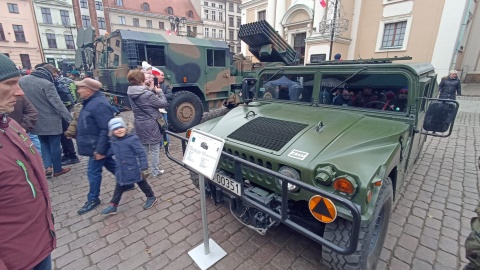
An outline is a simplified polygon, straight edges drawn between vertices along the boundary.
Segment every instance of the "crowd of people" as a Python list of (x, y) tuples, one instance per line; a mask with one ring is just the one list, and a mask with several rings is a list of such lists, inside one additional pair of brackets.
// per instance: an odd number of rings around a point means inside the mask
[[(135, 133), (130, 129), (128, 124), (120, 117), (115, 117), (115, 112), (111, 104), (101, 92), (102, 83), (94, 79), (92, 74), (87, 72), (82, 80), (79, 71), (71, 71), (66, 78), (53, 65), (46, 63), (38, 65), (29, 74), (23, 75), (6, 55), (0, 54), (0, 163), (0, 178), (3, 182), (0, 186), (0, 257), (0, 269), (19, 269), (50, 270), (52, 266), (50, 255), (56, 245), (55, 232), (47, 179), (70, 173), (69, 165), (81, 162), (77, 154), (88, 158), (87, 176), (89, 183), (89, 190), (86, 203), (77, 212), (81, 215), (91, 211), (100, 205), (100, 198), (103, 166), (115, 176), (116, 184), (112, 200), (100, 214), (115, 214), (123, 192), (133, 189), (135, 182), (146, 196), (145, 209), (149, 209), (158, 201), (146, 179), (158, 177), (165, 171), (160, 168), (159, 157), (159, 150), (165, 140), (157, 120), (161, 117), (166, 118), (167, 99), (171, 99), (172, 93), (169, 85), (164, 82), (164, 74), (160, 70), (156, 75), (152, 74), (152, 67), (147, 64), (142, 69), (130, 71), (127, 78), (131, 85), (128, 92), (134, 115)], [(75, 148), (73, 137), (77, 145)], [(150, 154), (151, 162), (147, 158)]]

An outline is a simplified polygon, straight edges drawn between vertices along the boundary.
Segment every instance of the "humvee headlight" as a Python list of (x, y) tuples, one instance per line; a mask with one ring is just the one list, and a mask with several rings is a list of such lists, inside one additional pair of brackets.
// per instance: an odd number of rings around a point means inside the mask
[[(300, 173), (296, 170), (290, 167), (286, 166), (282, 166), (279, 170), (278, 172), (288, 177), (292, 178), (296, 180), (300, 180)], [(299, 190), (299, 187), (293, 184), (289, 183), (288, 184), (288, 191), (291, 192), (295, 192)], [(281, 190), (282, 188), (282, 180), (277, 178), (275, 181), (277, 185)]]
[(357, 188), (357, 183), (356, 185), (355, 180), (350, 177), (345, 175), (337, 178), (333, 181), (333, 188), (338, 191), (349, 195), (353, 195), (355, 192)]

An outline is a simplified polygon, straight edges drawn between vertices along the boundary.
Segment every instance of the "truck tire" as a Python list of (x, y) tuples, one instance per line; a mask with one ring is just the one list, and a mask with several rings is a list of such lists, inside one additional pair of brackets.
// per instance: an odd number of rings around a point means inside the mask
[[(346, 256), (338, 254), (326, 247), (322, 247), (322, 256), (324, 264), (331, 269), (351, 269), (372, 270), (376, 269), (386, 236), (393, 203), (393, 192), (392, 183), (390, 178), (386, 178), (382, 183), (381, 189), (374, 211), (371, 221), (367, 224), (361, 226), (359, 240), (356, 252)], [(346, 247), (349, 242), (352, 229), (352, 222), (338, 217), (333, 223), (326, 224), (323, 238), (341, 247)]]
[(169, 104), (167, 110), (170, 129), (175, 132), (184, 132), (190, 128), (200, 123), (203, 113), (203, 107), (200, 98), (193, 93), (188, 91), (180, 91), (173, 94), (173, 99)]

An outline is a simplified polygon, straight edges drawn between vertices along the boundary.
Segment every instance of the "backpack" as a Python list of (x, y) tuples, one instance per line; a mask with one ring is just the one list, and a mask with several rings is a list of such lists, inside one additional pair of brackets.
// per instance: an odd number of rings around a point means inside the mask
[(76, 86), (73, 80), (70, 79), (65, 77), (61, 77), (57, 82), (56, 88), (61, 100), (64, 104), (66, 106), (74, 105), (77, 101)]

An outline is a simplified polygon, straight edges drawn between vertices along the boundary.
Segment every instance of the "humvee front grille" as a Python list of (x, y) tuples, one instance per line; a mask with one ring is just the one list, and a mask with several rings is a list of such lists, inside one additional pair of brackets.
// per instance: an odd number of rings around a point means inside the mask
[(258, 117), (258, 118), (251, 120), (226, 137), (233, 139), (253, 145), (276, 151), (278, 151), (284, 146), (296, 135), (308, 125), (306, 124), (292, 122), (262, 117)]

